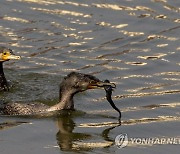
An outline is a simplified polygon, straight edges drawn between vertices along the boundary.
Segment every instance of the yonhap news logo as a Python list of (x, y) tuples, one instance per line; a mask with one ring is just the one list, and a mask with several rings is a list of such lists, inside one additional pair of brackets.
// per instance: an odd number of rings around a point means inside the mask
[(133, 145), (165, 145), (169, 144), (174, 145), (180, 145), (180, 137), (165, 137), (157, 138), (159, 137), (147, 138), (142, 138), (138, 137), (134, 138), (129, 138), (127, 134), (123, 133), (125, 134), (121, 134), (117, 136), (116, 135), (115, 142), (116, 146), (120, 149), (126, 147), (128, 144)]
[(128, 138), (127, 134), (121, 134), (117, 136), (116, 135), (115, 142), (115, 143), (119, 149), (127, 146), (128, 144)]

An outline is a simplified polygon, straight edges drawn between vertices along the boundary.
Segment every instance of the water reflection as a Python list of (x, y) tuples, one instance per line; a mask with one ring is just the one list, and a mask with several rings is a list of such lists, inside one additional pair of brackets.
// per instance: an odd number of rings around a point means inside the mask
[[(90, 150), (93, 148), (97, 148), (108, 147), (114, 144), (114, 139), (111, 139), (109, 134), (111, 130), (115, 128), (120, 126), (119, 122), (114, 122), (114, 125), (113, 125), (109, 123), (108, 128), (105, 127), (101, 134), (101, 138), (103, 139), (101, 142), (93, 141), (94, 139), (94, 135), (90, 133), (84, 133), (87, 131), (81, 132), (76, 132), (75, 128), (79, 128), (75, 122), (74, 121), (74, 116), (71, 114), (67, 113), (66, 115), (61, 116), (57, 118), (56, 122), (59, 130), (56, 135), (57, 143), (62, 151), (79, 151)], [(85, 126), (86, 127), (85, 129), (89, 128)], [(95, 128), (97, 129), (96, 126)], [(88, 124), (87, 125), (88, 127)]]
[[(48, 102), (49, 98), (54, 99), (58, 96), (55, 91), (59, 78), (53, 75), (62, 76), (71, 71), (75, 71), (94, 74), (105, 79), (107, 78), (118, 85), (113, 98), (122, 110), (123, 118), (121, 129), (125, 126), (129, 132), (135, 136), (139, 136), (138, 131), (145, 136), (160, 136), (160, 134), (166, 136), (174, 134), (178, 136), (179, 118), (179, 99), (180, 89), (179, 68), (180, 64), (179, 59), (179, 32), (180, 26), (179, 11), (179, 1), (161, 0), (139, 1), (132, 0), (112, 1), (108, 0), (104, 1), (94, 0), (85, 1), (69, 0), (2, 0), (0, 12), (0, 44), (13, 49), (23, 56), (22, 60), (17, 63), (8, 62), (5, 66), (5, 70), (8, 78), (14, 83), (16, 83), (14, 90), (8, 94), (3, 94), (1, 99), (13, 101), (19, 100), (28, 101), (38, 100)], [(65, 151), (81, 150), (85, 149), (97, 153), (103, 153), (95, 149), (98, 147), (109, 147), (110, 154), (114, 152), (113, 141), (111, 134), (118, 134), (118, 123), (115, 119), (117, 115), (113, 110), (109, 109), (109, 104), (101, 104), (105, 99), (100, 93), (90, 93), (87, 101), (89, 106), (84, 105), (84, 99), (79, 101), (76, 108), (91, 114), (90, 118), (96, 114), (96, 120), (87, 120), (86, 116), (76, 117), (70, 115), (59, 117), (57, 123), (59, 130), (57, 137), (58, 146)], [(15, 127), (16, 123), (12, 125), (5, 122), (0, 125), (3, 129)], [(27, 144), (24, 148), (28, 148), (32, 143), (26, 140)], [(33, 130), (32, 127), (28, 134), (32, 135)], [(46, 145), (46, 141), (42, 140), (40, 142)], [(98, 105), (91, 106), (92, 103), (97, 103)], [(103, 114), (109, 117), (99, 116)], [(40, 149), (35, 153), (41, 153)], [(41, 129), (38, 133), (42, 135)], [(22, 128), (18, 126), (18, 131)], [(178, 149), (173, 146), (173, 150)], [(158, 148), (163, 150), (162, 146)]]
[[(59, 130), (56, 135), (57, 143), (62, 151), (89, 151), (93, 148), (102, 148), (109, 147), (113, 145), (114, 145), (114, 138), (111, 137), (111, 131), (116, 128), (120, 127), (122, 125), (118, 123), (120, 122), (107, 122), (91, 123), (87, 123), (81, 124), (79, 125), (74, 122), (74, 118), (75, 118), (72, 114), (68, 114), (57, 118), (56, 122)], [(132, 119), (126, 120), (121, 122), (123, 127), (124, 126), (129, 125), (148, 124), (156, 122), (157, 123), (171, 121), (179, 121), (180, 119), (179, 117), (175, 116), (157, 116), (159, 117), (151, 118)], [(99, 128), (103, 128), (103, 129), (99, 135), (101, 141), (94, 141), (94, 135), (91, 134), (93, 133), (85, 133), (86, 131), (81, 132), (77, 132), (77, 128), (81, 127), (79, 128), (84, 127), (84, 129), (93, 128), (97, 129)], [(133, 145), (129, 145), (127, 146), (131, 146)]]
[(74, 131), (76, 124), (74, 123), (72, 115), (64, 115), (66, 116), (62, 116), (57, 119), (57, 125), (59, 130), (56, 135), (57, 143), (59, 146), (61, 150), (66, 151), (73, 150), (77, 150), (79, 149), (74, 149), (74, 142), (82, 140), (84, 140), (91, 137), (91, 135), (90, 134), (80, 133), (74, 132)]
[(0, 124), (0, 130), (8, 130), (6, 129), (10, 128), (23, 124), (29, 123), (30, 122), (20, 121), (9, 121), (1, 123)]

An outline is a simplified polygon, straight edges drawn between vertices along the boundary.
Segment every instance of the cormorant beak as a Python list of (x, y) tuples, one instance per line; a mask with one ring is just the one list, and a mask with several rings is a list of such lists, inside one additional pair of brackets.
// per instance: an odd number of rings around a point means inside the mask
[(111, 86), (112, 88), (116, 88), (116, 85), (113, 83), (111, 83), (100, 81), (96, 82), (93, 82), (88, 85), (88, 89), (93, 89), (104, 88), (106, 86)]
[(11, 55), (7, 55), (4, 60), (18, 60), (22, 58), (19, 56), (13, 55), (15, 54), (9, 54)]
[(17, 60), (21, 59), (21, 57), (14, 54), (12, 50), (8, 48), (3, 48), (0, 52), (0, 62), (2, 62), (10, 60)]

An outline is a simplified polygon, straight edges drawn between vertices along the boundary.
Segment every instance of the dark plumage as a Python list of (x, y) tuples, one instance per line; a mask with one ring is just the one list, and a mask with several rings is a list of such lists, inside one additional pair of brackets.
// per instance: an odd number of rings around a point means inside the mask
[(57, 111), (65, 109), (74, 109), (74, 103), (73, 98), (75, 94), (85, 91), (89, 89), (96, 89), (100, 87), (109, 86), (107, 85), (114, 87), (114, 84), (110, 83), (106, 83), (102, 81), (91, 75), (84, 74), (75, 72), (72, 72), (66, 76), (63, 80), (60, 85), (59, 96), (59, 103), (51, 107), (41, 103), (19, 103), (15, 102), (4, 104), (0, 107), (0, 112), (1, 114), (10, 115), (32, 115), (36, 114), (47, 113), (53, 111)]
[(12, 50), (5, 47), (0, 46), (0, 91), (7, 91), (9, 90), (9, 86), (4, 74), (3, 67), (3, 62), (13, 59), (20, 59), (20, 56), (17, 56), (13, 54)]

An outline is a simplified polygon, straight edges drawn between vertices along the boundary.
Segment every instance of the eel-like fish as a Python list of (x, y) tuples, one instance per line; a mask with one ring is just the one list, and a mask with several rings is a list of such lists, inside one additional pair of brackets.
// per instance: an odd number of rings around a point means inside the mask
[[(114, 83), (114, 87), (107, 85), (104, 86), (104, 88), (106, 92), (106, 98), (110, 104), (119, 114), (119, 119), (118, 119), (120, 123), (121, 119), (121, 112), (115, 105), (111, 97), (112, 95), (113, 88), (116, 88), (116, 86)], [(110, 83), (110, 81), (108, 80), (106, 80), (103, 82)]]

